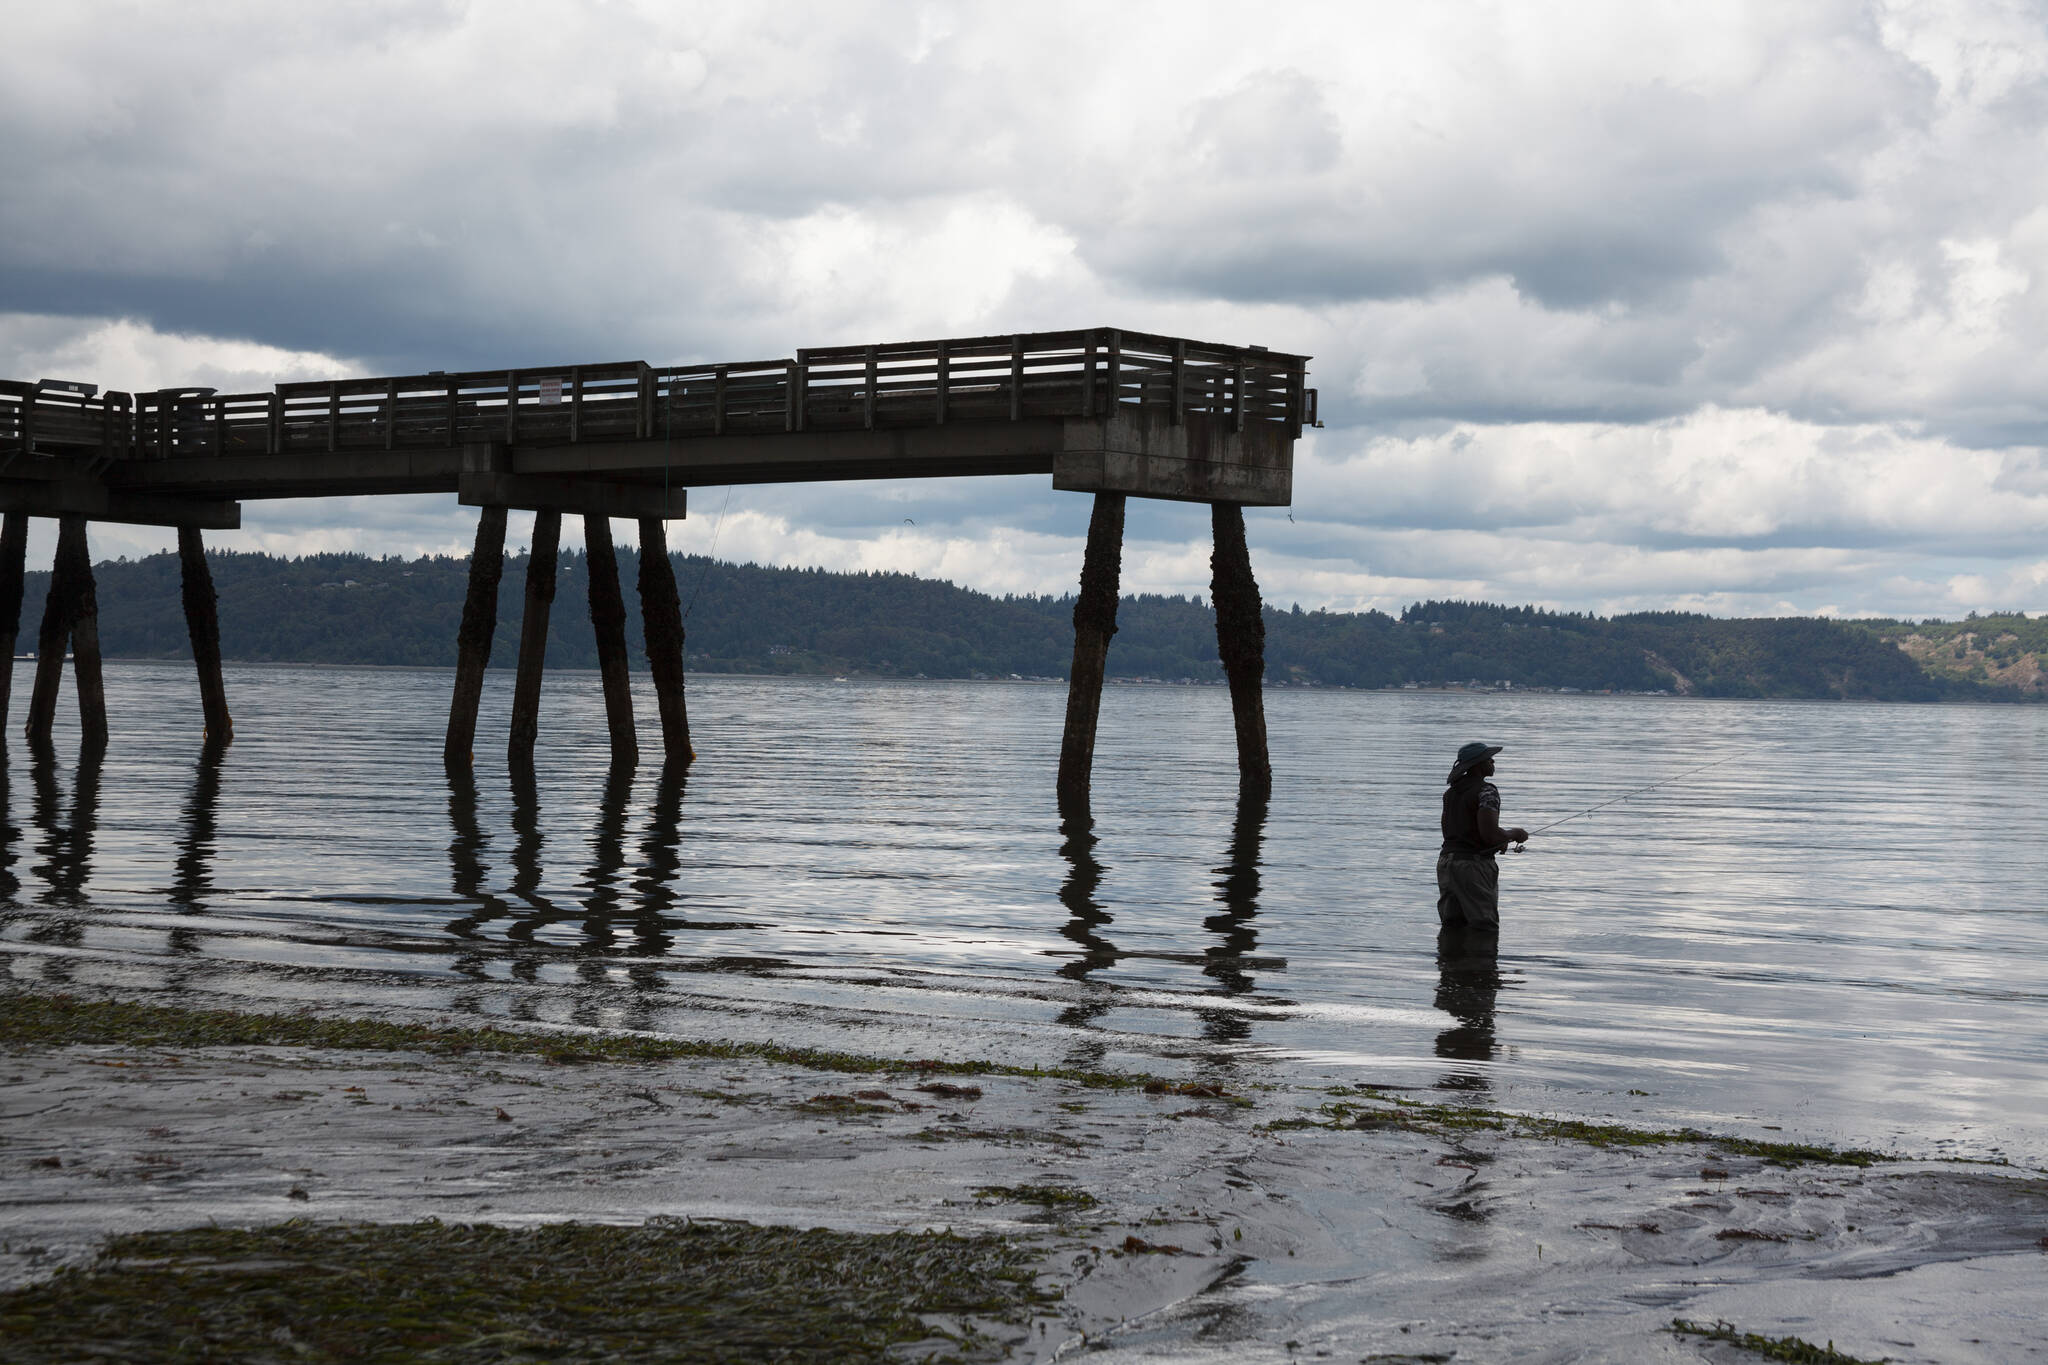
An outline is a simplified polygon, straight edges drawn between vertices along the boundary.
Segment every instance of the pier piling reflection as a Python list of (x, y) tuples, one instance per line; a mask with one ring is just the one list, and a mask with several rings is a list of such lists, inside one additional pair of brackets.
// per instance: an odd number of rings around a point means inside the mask
[[(1257, 983), (1251, 972), (1259, 937), (1254, 922), (1258, 916), (1261, 885), (1261, 854), (1269, 804), (1262, 794), (1248, 793), (1240, 797), (1224, 864), (1214, 869), (1219, 878), (1214, 884), (1221, 910), (1204, 920), (1204, 927), (1217, 937), (1206, 952), (1203, 973), (1216, 983), (1224, 995), (1235, 997), (1254, 993)], [(1203, 1010), (1204, 1036), (1213, 1043), (1242, 1043), (1250, 1037), (1251, 1017), (1236, 1009)]]
[[(450, 764), (446, 771), (451, 838), (448, 848), (452, 891), (458, 900), (472, 904), (471, 912), (449, 923), (445, 929), (459, 940), (478, 940), (480, 928), (507, 915), (510, 908), (505, 898), (491, 891), (487, 881), (489, 869), (483, 858), (489, 842), (479, 819), (479, 794), (473, 771), (469, 767)], [(481, 951), (466, 948), (454, 959), (453, 968), (465, 976), (483, 978), (489, 957)]]
[[(680, 900), (674, 884), (681, 871), (681, 812), (687, 781), (687, 766), (671, 762), (660, 767), (653, 801), (641, 842), (640, 868), (630, 882), (636, 953), (647, 960), (665, 957), (675, 943), (670, 916)], [(641, 990), (660, 989), (660, 969), (652, 960), (636, 963), (629, 974)]]
[[(31, 741), (31, 795), (30, 822), (38, 837), (29, 871), (45, 885), (35, 898), (45, 910), (34, 916), (35, 924), (25, 936), (28, 942), (49, 947), (76, 948), (84, 943), (83, 913), (91, 907), (87, 889), (91, 876), (105, 744), (88, 739), (79, 752), (68, 813), (64, 806), (54, 745)], [(43, 979), (50, 984), (66, 984), (71, 980), (72, 960), (64, 954), (51, 954), (41, 961)]]
[[(168, 900), (183, 915), (203, 915), (213, 892), (213, 868), (223, 761), (227, 747), (223, 740), (203, 743), (184, 808)], [(174, 953), (191, 956), (203, 950), (199, 934), (191, 927), (180, 925), (169, 930), (167, 946)]]
[(71, 908), (83, 907), (87, 902), (85, 887), (90, 880), (105, 751), (105, 744), (87, 741), (80, 748), (68, 816), (63, 812), (54, 747), (35, 745), (30, 772), (35, 793), (33, 819), (44, 838), (37, 848), (44, 860), (31, 869), (47, 883), (41, 898), (46, 904)]
[[(1106, 869), (1093, 853), (1099, 842), (1091, 816), (1085, 813), (1070, 815), (1061, 824), (1063, 839), (1060, 852), (1069, 867), (1057, 895), (1071, 917), (1059, 932), (1081, 949), (1058, 969), (1059, 976), (1076, 983), (1100, 985), (1089, 981), (1093, 972), (1114, 966), (1122, 955), (1101, 930), (1114, 919), (1095, 899)], [(1099, 993), (1070, 1005), (1058, 1015), (1058, 1023), (1083, 1028), (1112, 1006), (1105, 986)]]
[[(588, 853), (574, 891), (550, 895), (544, 888), (549, 826), (534, 765), (516, 762), (509, 768), (509, 873), (503, 894), (492, 889), (492, 868), (484, 857), (492, 839), (482, 815), (474, 772), (458, 765), (448, 768), (450, 837), (448, 855), (452, 893), (471, 910), (445, 927), (468, 944), (452, 964), (457, 972), (481, 984), (512, 980), (539, 983), (547, 963), (568, 964), (590, 1000), (612, 999), (621, 968), (635, 998), (661, 993), (678, 929), (724, 930), (748, 925), (690, 922), (680, 916), (681, 818), (688, 771), (678, 764), (658, 768), (651, 807), (636, 836), (633, 819), (636, 766), (620, 763), (608, 767), (589, 832)], [(620, 1017), (601, 1019), (578, 1005), (578, 1022), (619, 1026)], [(495, 924), (510, 952), (492, 949), (488, 927)], [(565, 941), (555, 926), (573, 927), (577, 937)]]

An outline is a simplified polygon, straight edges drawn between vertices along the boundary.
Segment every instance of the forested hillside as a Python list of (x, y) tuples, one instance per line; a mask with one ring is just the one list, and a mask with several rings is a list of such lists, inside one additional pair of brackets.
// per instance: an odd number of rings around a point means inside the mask
[[(2048, 623), (2014, 615), (1952, 623), (1848, 622), (1795, 618), (1727, 620), (1674, 612), (1607, 617), (1470, 603), (1423, 602), (1393, 615), (1267, 608), (1268, 674), (1274, 683), (1375, 688), (1451, 684), (1553, 689), (1659, 691), (1707, 696), (1914, 700), (2039, 698)], [(1072, 597), (996, 597), (913, 576), (762, 568), (676, 555), (673, 564), (686, 609), (688, 664), (693, 670), (947, 677), (1064, 677), (1072, 650)], [(231, 660), (450, 667), (466, 587), (467, 561), (445, 557), (398, 560), (338, 554), (293, 559), (231, 552), (212, 554), (224, 652)], [(1112, 676), (1219, 681), (1212, 612), (1201, 598), (1144, 595), (1124, 598), (1110, 658)], [(183, 657), (188, 654), (175, 555), (97, 565), (102, 642), (108, 657)], [(550, 633), (550, 667), (595, 668), (584, 556), (563, 554)], [(501, 587), (494, 667), (509, 667), (515, 654), (526, 560), (509, 558)], [(32, 649), (48, 574), (29, 574), (20, 647)], [(634, 551), (619, 552), (636, 665), (641, 652)]]

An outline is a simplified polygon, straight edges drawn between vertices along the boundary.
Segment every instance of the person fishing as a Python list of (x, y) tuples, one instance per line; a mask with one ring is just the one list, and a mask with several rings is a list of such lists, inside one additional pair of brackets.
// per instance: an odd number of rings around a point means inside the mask
[(1525, 843), (1530, 834), (1520, 827), (1503, 828), (1500, 823), (1500, 794), (1488, 779), (1496, 772), (1493, 757), (1504, 747), (1475, 741), (1463, 744), (1449, 773), (1443, 798), (1441, 824), (1443, 842), (1436, 867), (1439, 890), (1438, 911), (1443, 930), (1473, 929), (1497, 932), (1499, 924), (1498, 899), (1498, 869), (1494, 855), (1512, 843)]

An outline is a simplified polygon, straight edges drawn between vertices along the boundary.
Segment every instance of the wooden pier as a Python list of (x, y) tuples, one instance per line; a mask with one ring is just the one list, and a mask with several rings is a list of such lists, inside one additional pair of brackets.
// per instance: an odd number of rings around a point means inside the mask
[(0, 380), (0, 625), (19, 622), (26, 516), (57, 518), (59, 544), (27, 723), (30, 740), (47, 742), (66, 643), (72, 647), (87, 735), (106, 733), (86, 524), (95, 520), (176, 527), (209, 743), (231, 737), (202, 531), (240, 527), (243, 502), (286, 497), (442, 493), (481, 508), (445, 753), (451, 764), (471, 761), (478, 695), (491, 650), (507, 508), (537, 512), (509, 747), (516, 760), (533, 753), (555, 541), (563, 513), (581, 514), (593, 569), (590, 592), (615, 759), (636, 757), (611, 517), (637, 520), (643, 546), (641, 596), (667, 763), (690, 762), (679, 608), (666, 557), (664, 521), (684, 517), (689, 487), (821, 480), (1050, 474), (1054, 488), (1097, 495), (1076, 617), (1076, 656), (1059, 782), (1062, 809), (1085, 811), (1101, 682), (1115, 615), (1124, 498), (1137, 495), (1213, 505), (1219, 648), (1231, 685), (1244, 790), (1261, 795), (1271, 786), (1259, 692), (1263, 634), (1239, 508), (1290, 504), (1293, 445), (1316, 414), (1303, 356), (1108, 329), (801, 350), (789, 359), (659, 368), (637, 362), (285, 383), (266, 393), (226, 394), (191, 387), (128, 395), (81, 384)]

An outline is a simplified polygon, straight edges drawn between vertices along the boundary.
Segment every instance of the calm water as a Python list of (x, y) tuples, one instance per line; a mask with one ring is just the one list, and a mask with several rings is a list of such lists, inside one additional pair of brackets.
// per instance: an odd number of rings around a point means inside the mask
[[(607, 771), (596, 675), (550, 680), (537, 781), (515, 784), (499, 756), (511, 679), (492, 676), (475, 779), (450, 783), (438, 760), (449, 673), (241, 667), (227, 676), (239, 739), (217, 764), (200, 759), (197, 696), (188, 665), (108, 668), (114, 740), (102, 763), (80, 765), (74, 716), (51, 764), (9, 747), (0, 866), (0, 968), (17, 980), (369, 1009), (414, 1003), (487, 1015), (813, 1043), (887, 1054), (972, 1056), (1415, 1086), (1513, 1107), (2048, 1162), (2048, 709), (1688, 702), (1642, 698), (1276, 692), (1267, 697), (1278, 792), (1265, 818), (1237, 810), (1227, 697), (1221, 688), (1110, 688), (1104, 706), (1093, 830), (1062, 830), (1051, 802), (1062, 687), (691, 678), (691, 713), (701, 757), (684, 783)], [(1507, 744), (1499, 777), (1509, 822), (1533, 827), (1705, 762), (1717, 765), (1564, 825), (1503, 862), (1504, 931), (1497, 960), (1437, 955), (1432, 872), (1441, 775), (1458, 743), (1475, 736)]]

